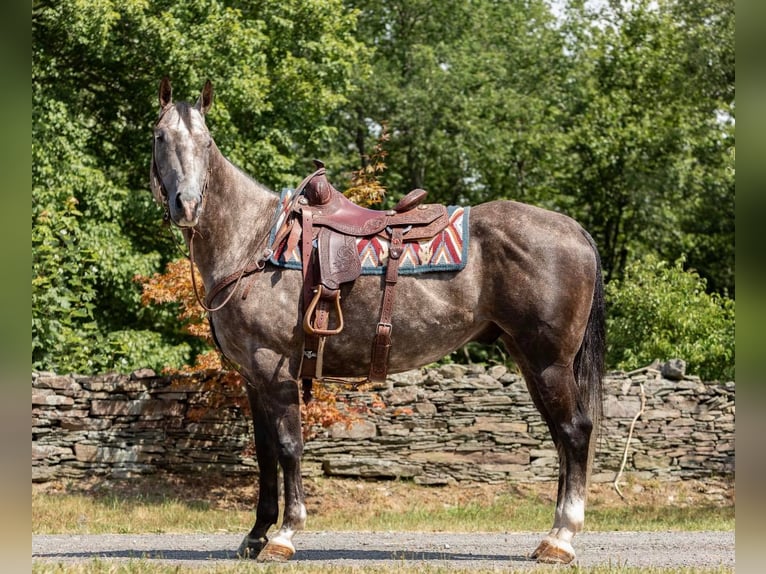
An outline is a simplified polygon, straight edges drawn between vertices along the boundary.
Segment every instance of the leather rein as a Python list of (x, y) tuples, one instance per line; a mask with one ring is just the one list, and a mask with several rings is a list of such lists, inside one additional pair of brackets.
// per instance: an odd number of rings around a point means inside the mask
[[(271, 247), (264, 248), (268, 242), (272, 229), (280, 215), (281, 211), (277, 210), (267, 230), (266, 235), (262, 240), (258, 242), (258, 247), (254, 250), (241, 270), (233, 272), (217, 282), (209, 292), (202, 298), (196, 282), (194, 251), (194, 240), (197, 235), (203, 236), (195, 227), (190, 228), (189, 249), (189, 256), (191, 280), (195, 297), (199, 305), (207, 312), (215, 312), (227, 305), (237, 290), (243, 278), (264, 269), (267, 261), (273, 252)], [(235, 285), (222, 303), (214, 307), (210, 306), (218, 295), (231, 284)], [(200, 215), (202, 215), (208, 184), (207, 175), (202, 193), (202, 205), (200, 209)], [(254, 256), (260, 252), (260, 258), (253, 262)], [(249, 289), (243, 293), (242, 299), (246, 299)]]
[[(189, 241), (189, 259), (192, 266), (191, 274), (193, 286), (198, 303), (208, 312), (217, 311), (224, 307), (231, 299), (243, 277), (264, 269), (267, 261), (273, 253), (273, 245), (278, 245), (282, 239), (277, 233), (271, 246), (263, 250), (261, 257), (255, 263), (250, 263), (253, 257), (251, 256), (247, 263), (240, 271), (232, 273), (218, 282), (206, 296), (207, 302), (211, 303), (219, 293), (233, 283), (236, 284), (224, 301), (216, 307), (210, 308), (201, 299), (198, 293), (193, 266), (193, 242), (195, 235), (199, 234), (196, 228), (192, 228), (192, 235)], [(260, 242), (258, 248), (252, 253), (258, 253), (268, 241), (272, 230), (282, 215), (291, 212), (299, 202), (305, 187), (314, 176), (321, 171), (321, 168), (304, 178), (297, 188), (292, 198), (281, 210), (277, 209), (268, 228), (266, 237)], [(203, 190), (203, 203), (207, 186), (207, 181)], [(243, 293), (242, 299), (247, 298), (248, 290)]]

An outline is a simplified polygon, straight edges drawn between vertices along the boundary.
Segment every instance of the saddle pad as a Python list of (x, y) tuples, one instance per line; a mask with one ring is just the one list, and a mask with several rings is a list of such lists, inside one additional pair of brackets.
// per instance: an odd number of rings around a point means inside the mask
[[(399, 274), (403, 275), (430, 272), (453, 271), (461, 270), (467, 262), (469, 234), (468, 229), (470, 208), (459, 206), (448, 206), (449, 223), (447, 227), (433, 238), (417, 242), (405, 243), (399, 266)], [(380, 236), (356, 237), (356, 246), (362, 266), (362, 274), (384, 274), (388, 259), (389, 241), (385, 238)], [(286, 240), (280, 245), (273, 247), (274, 251), (268, 262), (289, 269), (301, 269), (302, 265), (300, 242), (290, 253), (285, 252)], [(291, 198), (292, 190), (288, 190), (282, 193), (282, 199), (277, 209), (282, 212), (271, 234), (271, 241), (273, 241), (286, 216), (285, 207)]]

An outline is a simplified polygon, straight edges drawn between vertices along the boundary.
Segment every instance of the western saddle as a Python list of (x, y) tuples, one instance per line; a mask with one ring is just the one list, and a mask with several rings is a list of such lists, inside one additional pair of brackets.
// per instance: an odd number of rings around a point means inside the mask
[[(288, 213), (272, 244), (276, 248), (286, 241), (285, 251), (290, 252), (300, 243), (303, 279), (303, 328), (305, 336), (301, 370), (305, 397), (309, 399), (312, 379), (322, 379), (322, 359), (326, 338), (340, 333), (344, 327), (343, 313), (340, 301), (340, 286), (358, 278), (362, 271), (356, 244), (356, 238), (379, 236), (389, 241), (389, 246), (381, 308), (372, 346), (368, 381), (381, 382), (386, 380), (392, 328), (391, 320), (400, 260), (405, 243), (430, 239), (443, 230), (450, 222), (445, 205), (422, 204), (427, 192), (421, 189), (412, 190), (390, 211), (368, 209), (353, 203), (329, 183), (323, 163), (315, 159), (316, 171), (304, 179), (285, 209)], [(334, 325), (330, 326), (331, 314)]]

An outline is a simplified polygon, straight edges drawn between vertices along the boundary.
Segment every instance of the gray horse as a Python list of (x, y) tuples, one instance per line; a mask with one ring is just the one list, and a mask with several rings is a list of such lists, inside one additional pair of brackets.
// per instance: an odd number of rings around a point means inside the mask
[[(553, 527), (530, 556), (542, 562), (570, 563), (575, 557), (571, 539), (583, 528), (587, 487), (601, 411), (601, 383), (605, 348), (603, 286), (598, 251), (589, 234), (575, 221), (561, 214), (511, 201), (494, 201), (471, 207), (469, 260), (462, 271), (400, 276), (392, 324), (394, 330), (388, 368), (394, 374), (435, 362), (469, 342), (501, 339), (523, 374), (532, 399), (547, 424), (559, 454), (559, 487)], [(300, 465), (303, 447), (300, 414), (299, 370), (304, 339), (302, 324), (302, 273), (269, 264), (267, 247), (280, 196), (250, 178), (223, 156), (206, 127), (205, 116), (213, 102), (212, 84), (207, 81), (196, 103), (173, 102), (170, 81), (164, 77), (159, 88), (160, 115), (154, 127), (151, 189), (173, 224), (180, 228), (212, 300), (205, 301), (220, 350), (240, 368), (252, 410), (259, 477), (259, 492), (255, 524), (240, 546), (239, 554), (264, 561), (289, 559), (294, 553), (293, 536), (307, 521)], [(382, 276), (364, 275), (342, 288), (345, 329), (326, 344), (323, 372), (330, 377), (359, 378), (369, 374), (369, 350), (381, 304)], [(281, 467), (284, 483), (284, 509), (282, 526), (270, 536), (267, 531), (279, 521), (278, 472)]]

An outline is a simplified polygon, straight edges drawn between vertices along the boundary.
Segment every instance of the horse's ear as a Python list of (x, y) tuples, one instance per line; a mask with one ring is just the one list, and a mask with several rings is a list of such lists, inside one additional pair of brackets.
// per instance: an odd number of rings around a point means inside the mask
[(165, 107), (172, 102), (172, 89), (170, 81), (168, 77), (164, 76), (161, 81), (159, 91), (159, 101), (161, 109)]
[(213, 102), (213, 89), (212, 82), (208, 79), (205, 84), (201, 93), (194, 107), (199, 110), (204, 116), (211, 107)]

